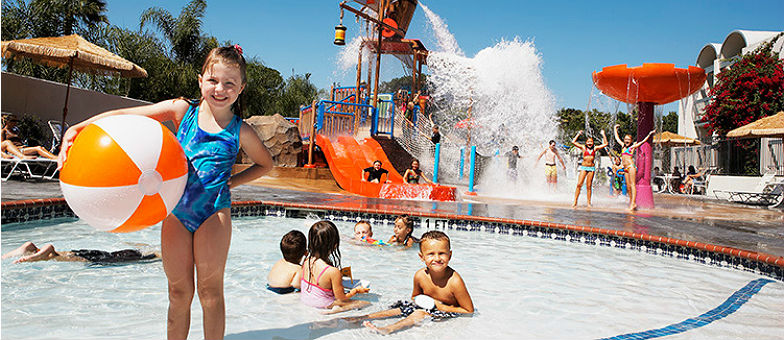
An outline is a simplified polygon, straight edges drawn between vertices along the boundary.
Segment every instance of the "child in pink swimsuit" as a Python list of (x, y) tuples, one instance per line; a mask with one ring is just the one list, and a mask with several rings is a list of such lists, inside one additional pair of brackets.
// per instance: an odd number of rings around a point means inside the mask
[(314, 224), (310, 229), (308, 237), (308, 254), (302, 267), (301, 292), (301, 301), (306, 305), (321, 309), (328, 309), (327, 314), (331, 314), (349, 310), (362, 308), (369, 305), (370, 302), (350, 299), (358, 293), (367, 293), (370, 289), (361, 287), (351, 289), (348, 293), (344, 293), (344, 288), (342, 282), (342, 276), (339, 269), (340, 265), (339, 236), (337, 228), (331, 221), (321, 221)]

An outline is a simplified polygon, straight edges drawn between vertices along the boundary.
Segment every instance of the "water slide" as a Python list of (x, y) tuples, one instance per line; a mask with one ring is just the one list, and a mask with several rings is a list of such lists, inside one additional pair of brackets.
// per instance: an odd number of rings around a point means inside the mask
[[(425, 184), (415, 185), (404, 184), (402, 175), (392, 167), (391, 163), (381, 147), (373, 138), (367, 138), (358, 142), (352, 136), (339, 136), (334, 141), (323, 135), (318, 134), (315, 139), (317, 144), (323, 152), (333, 176), (340, 187), (349, 192), (369, 197), (422, 199), (448, 201), (455, 201), (456, 188), (447, 186)], [(375, 160), (379, 160), (389, 172), (388, 179), (391, 183), (373, 183), (362, 181), (361, 177), (363, 169), (370, 167)]]

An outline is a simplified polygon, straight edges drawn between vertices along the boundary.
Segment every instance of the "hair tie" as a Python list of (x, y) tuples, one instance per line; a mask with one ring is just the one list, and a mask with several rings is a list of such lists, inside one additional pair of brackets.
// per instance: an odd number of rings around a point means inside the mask
[(242, 47), (238, 44), (236, 44), (233, 46), (240, 55), (244, 54), (243, 53)]

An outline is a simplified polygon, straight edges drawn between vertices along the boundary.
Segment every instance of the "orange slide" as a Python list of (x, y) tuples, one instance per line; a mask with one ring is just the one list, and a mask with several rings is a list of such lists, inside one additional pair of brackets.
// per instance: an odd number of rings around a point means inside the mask
[[(352, 136), (339, 136), (335, 142), (323, 135), (318, 134), (315, 139), (317, 144), (323, 152), (334, 178), (343, 189), (352, 193), (370, 197), (395, 198), (410, 198), (454, 201), (456, 188), (438, 185), (413, 185), (405, 184), (401, 175), (392, 167), (388, 158), (379, 144), (374, 139), (370, 138), (357, 142)], [(373, 183), (362, 181), (361, 177), (363, 169), (370, 167), (375, 160), (381, 161), (384, 168), (389, 171), (388, 180), (392, 183)]]

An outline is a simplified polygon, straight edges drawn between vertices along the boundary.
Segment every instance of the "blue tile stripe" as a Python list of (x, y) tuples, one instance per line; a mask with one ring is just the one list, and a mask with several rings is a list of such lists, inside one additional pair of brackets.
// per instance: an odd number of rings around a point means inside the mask
[(757, 279), (750, 282), (745, 286), (734, 293), (723, 303), (719, 306), (697, 317), (688, 319), (679, 323), (657, 329), (634, 333), (620, 335), (605, 339), (623, 340), (638, 339), (648, 339), (676, 334), (704, 326), (712, 322), (723, 318), (735, 312), (753, 296), (761, 290), (766, 284), (775, 281), (768, 279)]

